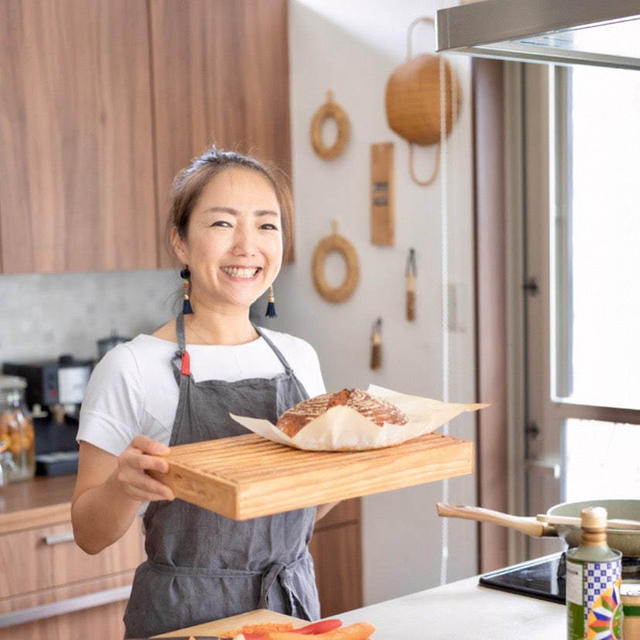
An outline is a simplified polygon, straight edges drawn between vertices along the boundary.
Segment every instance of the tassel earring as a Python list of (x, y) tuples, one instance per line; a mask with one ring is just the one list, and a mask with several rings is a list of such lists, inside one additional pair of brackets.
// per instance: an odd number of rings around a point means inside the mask
[(275, 305), (275, 300), (273, 286), (271, 285), (269, 289), (268, 306), (267, 304), (266, 317), (277, 317)]
[(189, 279), (191, 274), (187, 266), (180, 271), (180, 276), (183, 281), (183, 306), (182, 311), (183, 315), (192, 314), (193, 310), (190, 301), (190, 283)]

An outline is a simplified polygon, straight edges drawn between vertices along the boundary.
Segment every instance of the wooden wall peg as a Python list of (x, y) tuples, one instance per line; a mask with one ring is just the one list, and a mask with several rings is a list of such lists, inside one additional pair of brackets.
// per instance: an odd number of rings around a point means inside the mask
[(394, 246), (394, 209), (393, 205), (394, 197), (393, 172), (394, 166), (393, 157), (394, 143), (373, 143), (370, 150), (371, 178), (371, 241), (373, 245), (388, 246)]

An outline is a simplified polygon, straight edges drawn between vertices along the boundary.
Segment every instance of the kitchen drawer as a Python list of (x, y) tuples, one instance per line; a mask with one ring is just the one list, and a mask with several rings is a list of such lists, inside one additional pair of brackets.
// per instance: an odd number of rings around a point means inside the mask
[(124, 600), (51, 617), (43, 618), (4, 629), (0, 628), (0, 637), (15, 640), (118, 640), (124, 636), (124, 625), (122, 621), (127, 602), (125, 598)]
[(0, 639), (4, 628), (11, 628), (35, 621), (60, 616), (117, 602), (126, 602), (130, 594), (134, 571), (130, 570), (115, 575), (102, 577), (58, 587), (31, 592), (0, 600)]
[(0, 583), (0, 600), (31, 592), (45, 590), (77, 582), (86, 581), (104, 576), (130, 571), (143, 561), (145, 556), (140, 522), (136, 519), (123, 538), (98, 554), (90, 555), (81, 550), (73, 540), (71, 522), (0, 535), (0, 565), (3, 574)]

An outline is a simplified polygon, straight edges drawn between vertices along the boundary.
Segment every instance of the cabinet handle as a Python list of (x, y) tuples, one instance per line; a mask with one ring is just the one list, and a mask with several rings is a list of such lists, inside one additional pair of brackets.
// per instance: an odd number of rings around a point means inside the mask
[(68, 531), (62, 533), (45, 536), (43, 540), (46, 545), (51, 546), (62, 543), (74, 541), (74, 536), (73, 531)]
[(30, 608), (20, 610), (0, 615), (0, 628), (4, 628), (36, 621), (82, 610), (122, 601), (129, 598), (132, 586), (128, 585), (63, 600)]

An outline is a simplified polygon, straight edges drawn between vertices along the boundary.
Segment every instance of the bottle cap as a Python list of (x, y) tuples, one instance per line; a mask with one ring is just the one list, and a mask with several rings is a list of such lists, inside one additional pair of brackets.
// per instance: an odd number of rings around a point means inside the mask
[(595, 506), (597, 507), (590, 507), (586, 508), (581, 511), (581, 525), (583, 528), (594, 529), (606, 529), (608, 514), (605, 508)]

